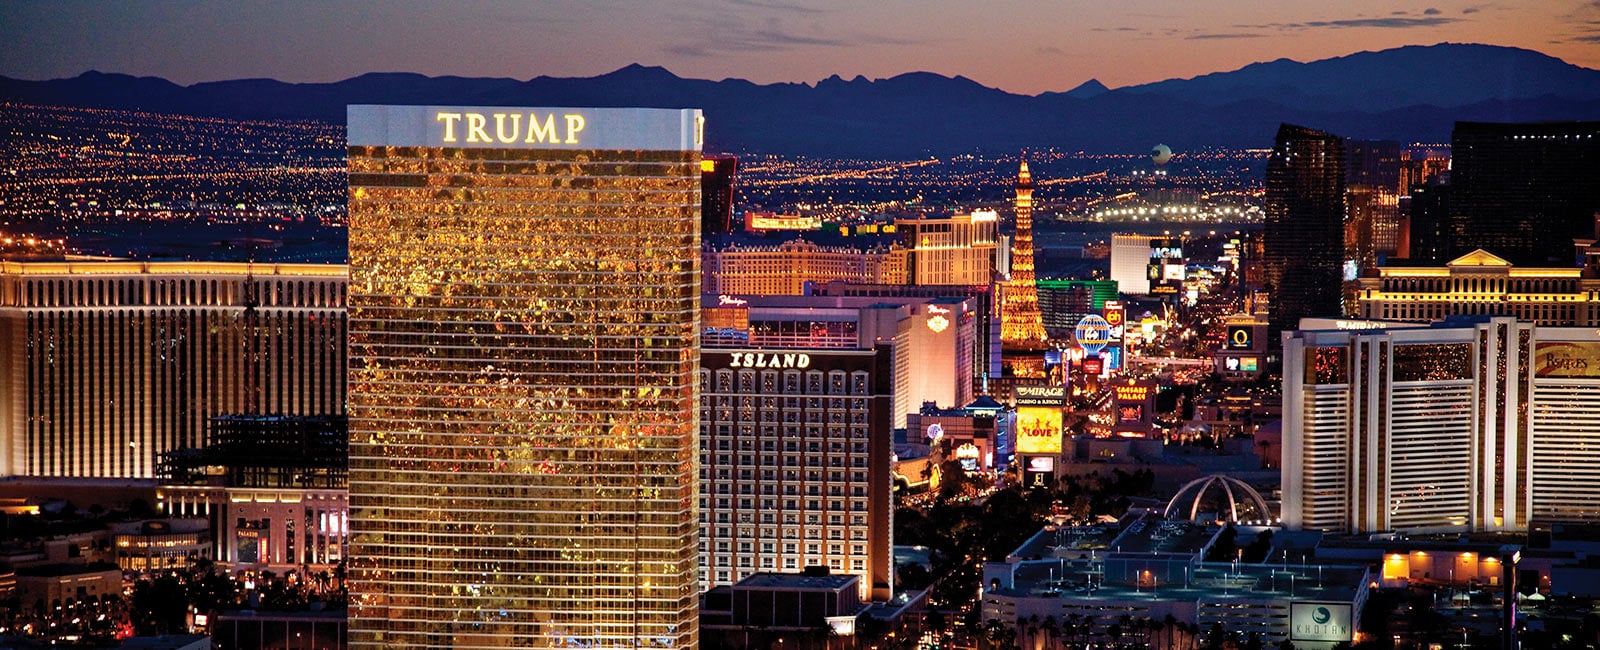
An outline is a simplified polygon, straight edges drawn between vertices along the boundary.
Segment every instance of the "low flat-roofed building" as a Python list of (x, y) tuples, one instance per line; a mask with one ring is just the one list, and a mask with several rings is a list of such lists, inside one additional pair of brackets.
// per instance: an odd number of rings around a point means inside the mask
[(16, 570), (16, 594), (20, 602), (26, 605), (42, 601), (48, 605), (69, 599), (82, 600), (87, 597), (122, 593), (122, 571), (118, 566), (108, 563), (92, 563), (88, 564), (55, 564), (25, 567)]
[(213, 647), (217, 650), (275, 650), (279, 649), (342, 650), (347, 647), (346, 609), (332, 609), (315, 611), (278, 611), (244, 610), (220, 612), (211, 619)]
[(721, 587), (706, 595), (701, 624), (703, 647), (767, 647), (752, 644), (755, 640), (744, 635), (758, 629), (768, 644), (785, 636), (796, 635), (831, 638), (827, 647), (843, 646), (838, 641), (855, 635), (857, 619), (867, 612), (870, 604), (861, 600), (858, 576), (830, 574), (825, 568), (813, 568), (801, 573), (755, 573), (729, 587)]
[(212, 559), (213, 546), (208, 523), (205, 519), (185, 519), (153, 520), (113, 523), (109, 525), (112, 536), (112, 546), (119, 566), (126, 570), (140, 571), (187, 567), (198, 559)]
[(132, 637), (124, 641), (120, 647), (124, 650), (134, 649), (139, 650), (212, 650), (213, 646), (211, 637), (204, 635), (173, 634), (167, 635)]
[[(1132, 513), (1113, 525), (1045, 528), (1002, 561), (984, 564), (982, 619), (1018, 629), (1020, 642), (1053, 643), (1048, 634), (1060, 635), (1069, 625), (1077, 639), (1104, 642), (1117, 638), (1160, 648), (1175, 641), (1204, 640), (1218, 628), (1242, 642), (1255, 635), (1269, 646), (1290, 639), (1296, 647), (1323, 650), (1354, 639), (1358, 617), (1368, 593), (1369, 570), (1362, 564), (1320, 565), (1286, 560), (1257, 563), (1204, 561), (1224, 530), (1222, 526), (1165, 520), (1149, 514)], [(1023, 625), (1024, 621), (1047, 621), (1050, 625)], [(1251, 528), (1253, 535), (1269, 529)]]

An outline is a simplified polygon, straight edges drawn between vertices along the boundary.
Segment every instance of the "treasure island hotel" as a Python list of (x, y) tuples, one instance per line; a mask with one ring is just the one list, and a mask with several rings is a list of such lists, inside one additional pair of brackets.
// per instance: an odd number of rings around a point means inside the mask
[(691, 110), (351, 106), (349, 112), (351, 301), (350, 440), (352, 647), (465, 648), (691, 648), (697, 646), (697, 359), (695, 345), (699, 316), (699, 112)]

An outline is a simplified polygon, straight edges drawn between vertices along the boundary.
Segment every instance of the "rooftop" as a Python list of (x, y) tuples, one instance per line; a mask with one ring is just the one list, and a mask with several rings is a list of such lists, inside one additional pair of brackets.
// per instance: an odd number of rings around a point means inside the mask
[(1013, 587), (991, 592), (1002, 595), (1064, 598), (1083, 604), (1126, 600), (1216, 602), (1220, 600), (1249, 600), (1276, 599), (1352, 601), (1370, 579), (1365, 566), (1329, 564), (1265, 564), (1197, 563), (1192, 571), (1172, 580), (1154, 579), (1143, 584), (1108, 582), (1104, 581), (1104, 566), (1102, 560), (1041, 560), (1020, 563), (1014, 570)]
[(854, 589), (859, 577), (848, 574), (810, 575), (799, 573), (754, 573), (733, 586), (735, 590), (744, 589), (778, 589), (796, 591), (841, 591), (847, 589)]

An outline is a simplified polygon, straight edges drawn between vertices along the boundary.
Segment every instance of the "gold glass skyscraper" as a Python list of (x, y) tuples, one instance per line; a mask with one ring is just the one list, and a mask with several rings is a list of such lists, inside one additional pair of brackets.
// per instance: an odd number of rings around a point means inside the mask
[(699, 317), (700, 115), (694, 110), (351, 106), (349, 112), (351, 307), (350, 444), (352, 647), (465, 648), (693, 648), (697, 638), (697, 357), (694, 346)]

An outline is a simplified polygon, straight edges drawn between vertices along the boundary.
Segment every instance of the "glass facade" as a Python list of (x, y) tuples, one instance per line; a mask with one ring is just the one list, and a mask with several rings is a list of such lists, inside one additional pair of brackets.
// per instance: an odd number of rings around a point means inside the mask
[(1283, 123), (1279, 130), (1267, 165), (1265, 182), (1262, 268), (1265, 286), (1273, 294), (1269, 310), (1269, 343), (1276, 348), (1280, 332), (1297, 329), (1301, 318), (1337, 316), (1343, 313), (1341, 298), (1345, 207), (1345, 142), (1340, 136)]
[(1394, 382), (1426, 381), (1468, 380), (1473, 378), (1473, 358), (1471, 344), (1430, 344), (1398, 345), (1394, 347)]
[[(509, 147), (395, 146), (374, 143), (356, 123), (362, 110), (393, 111), (403, 107), (352, 107), (350, 148), (351, 364), (350, 379), (351, 647), (474, 648), (695, 648), (698, 568), (696, 334), (699, 323), (699, 151), (693, 146), (596, 149), (545, 145), (516, 148), (518, 137), (504, 135), (506, 121), (449, 108), (467, 137), (494, 135)], [(642, 132), (651, 124), (698, 121), (696, 111), (614, 110), (584, 112), (576, 125)], [(383, 113), (382, 125), (406, 145), (415, 144), (392, 113)], [(525, 111), (535, 127), (540, 109), (481, 109)]]

